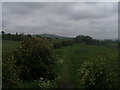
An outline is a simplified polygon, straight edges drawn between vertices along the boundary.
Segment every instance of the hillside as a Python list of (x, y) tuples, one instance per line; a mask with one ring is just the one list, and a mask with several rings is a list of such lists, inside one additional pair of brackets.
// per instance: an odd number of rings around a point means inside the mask
[(65, 39), (69, 39), (73, 37), (71, 37), (59, 36), (58, 35), (50, 34), (40, 34), (40, 36), (48, 38), (54, 38)]

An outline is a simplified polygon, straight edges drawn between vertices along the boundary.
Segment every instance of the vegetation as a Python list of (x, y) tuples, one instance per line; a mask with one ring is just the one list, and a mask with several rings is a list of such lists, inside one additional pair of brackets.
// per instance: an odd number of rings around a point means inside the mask
[[(68, 81), (73, 84), (73, 87), (76, 88), (91, 88), (89, 87), (97, 88), (101, 88), (99, 87), (105, 88), (109, 88), (109, 86), (116, 88), (118, 87), (118, 80), (119, 74), (118, 63), (118, 53), (117, 48), (113, 47), (108, 47), (101, 45), (91, 45), (91, 46), (83, 44), (79, 45), (80, 44), (75, 44), (77, 45), (70, 46), (66, 48), (59, 49), (56, 51), (59, 55), (59, 56), (63, 61), (63, 71), (61, 76), (63, 77), (63, 80)], [(90, 82), (88, 82), (95, 79), (97, 81), (93, 82), (94, 86), (90, 85)], [(101, 81), (97, 79), (96, 75), (101, 77)], [(107, 83), (107, 79), (112, 81), (108, 81)], [(102, 75), (100, 74), (102, 71)], [(84, 79), (84, 84), (83, 82)], [(104, 82), (104, 86), (103, 84)], [(112, 76), (109, 76), (110, 75)]]
[[(50, 42), (45, 39), (39, 38), (33, 38), (27, 37), (22, 43), (22, 45), (18, 48), (16, 49), (11, 52), (7, 53), (3, 53), (3, 69), (7, 69), (3, 72), (3, 83), (6, 82), (5, 85), (7, 84), (7, 86), (11, 87), (11, 84), (9, 84), (8, 83), (8, 82), (13, 83), (19, 83), (19, 81), (15, 81), (15, 80), (28, 81), (26, 82), (31, 81), (39, 79), (41, 77), (45, 79), (46, 80), (54, 80), (55, 76), (56, 77), (55, 73), (54, 68), (57, 63), (56, 62), (55, 54), (54, 53), (52, 44), (50, 44)], [(12, 68), (9, 68), (10, 67)]]
[[(6, 36), (3, 36), (3, 68), (3, 88), (119, 88), (120, 84), (119, 83), (119, 77), (120, 73), (118, 55), (118, 41), (106, 40), (96, 40), (89, 36), (85, 36), (81, 35), (74, 38), (66, 39), (47, 38), (39, 36), (23, 35), (24, 38), (22, 40), (5, 39)], [(13, 36), (10, 37), (12, 37), (17, 34), (9, 34)], [(3, 35), (9, 35), (7, 34), (3, 33), (5, 34)]]

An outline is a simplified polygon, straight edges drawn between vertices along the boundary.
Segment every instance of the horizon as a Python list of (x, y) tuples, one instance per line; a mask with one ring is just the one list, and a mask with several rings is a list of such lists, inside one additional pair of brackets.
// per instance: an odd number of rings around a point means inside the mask
[[(93, 38), (94, 39), (99, 40), (114, 40), (112, 41), (116, 40), (119, 40), (119, 38), (111, 39), (112, 38), (99, 39), (94, 38), (93, 37), (89, 35), (85, 35), (81, 34), (71, 37), (73, 36), (68, 37), (70, 36), (65, 37), (67, 36), (64, 36), (60, 35), (49, 33), (18, 33), (20, 32), (13, 33), (8, 32), (8, 33), (6, 33), (4, 30), (5, 34), (9, 34), (10, 33), (11, 34), (16, 34), (17, 33), (18, 35), (22, 34), (26, 35), (30, 34), (31, 35), (46, 35), (44, 34), (49, 35), (54, 35), (60, 37), (71, 38), (75, 38), (77, 36), (81, 35), (85, 36), (89, 36)], [(1, 33), (0, 32), (0, 34), (1, 34)]]

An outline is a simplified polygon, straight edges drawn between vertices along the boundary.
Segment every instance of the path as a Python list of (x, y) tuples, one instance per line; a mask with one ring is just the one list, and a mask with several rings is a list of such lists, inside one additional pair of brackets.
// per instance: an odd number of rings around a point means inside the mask
[(61, 82), (59, 87), (62, 88), (72, 88), (73, 85), (72, 84), (70, 80), (69, 73), (69, 68), (68, 64), (69, 60), (68, 61), (69, 53), (68, 54), (69, 50), (70, 52), (69, 47), (66, 47), (63, 52), (63, 58), (62, 56), (63, 61), (62, 74), (62, 80), (63, 78), (62, 82)]

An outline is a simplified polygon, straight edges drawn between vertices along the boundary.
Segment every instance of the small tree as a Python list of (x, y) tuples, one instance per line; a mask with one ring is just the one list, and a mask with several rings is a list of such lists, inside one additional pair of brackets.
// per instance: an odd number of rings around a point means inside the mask
[(83, 41), (87, 44), (93, 44), (93, 38), (89, 36), (85, 36), (83, 39)]
[(82, 43), (83, 41), (84, 36), (82, 35), (77, 36), (75, 38), (75, 42), (78, 43)]

